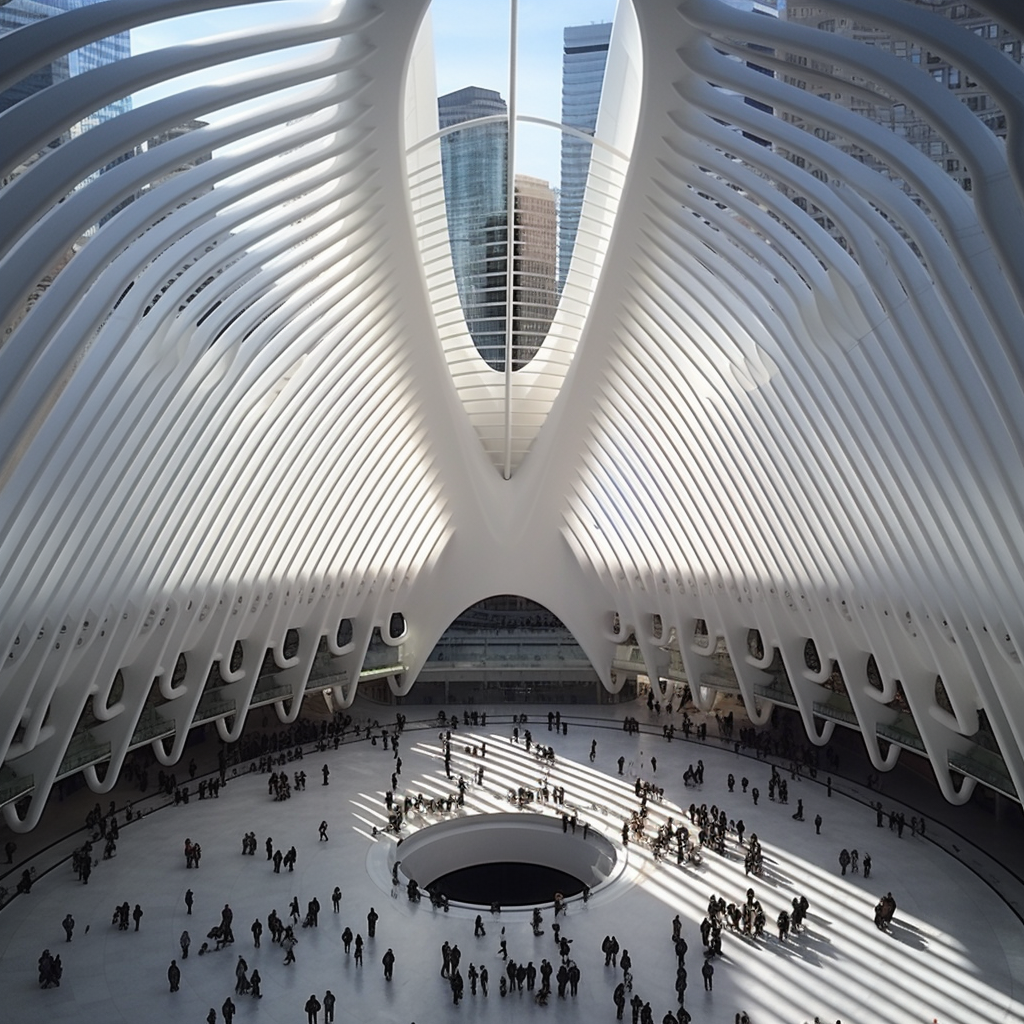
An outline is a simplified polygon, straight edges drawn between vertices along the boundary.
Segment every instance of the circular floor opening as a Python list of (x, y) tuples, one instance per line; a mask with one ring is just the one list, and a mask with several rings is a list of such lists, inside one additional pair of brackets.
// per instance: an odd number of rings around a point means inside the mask
[(567, 898), (583, 892), (584, 883), (570, 874), (539, 864), (507, 862), (474, 865), (453, 871), (427, 883), (430, 890), (445, 895), (449, 900), (468, 904), (512, 906), (534, 905), (552, 902), (556, 893), (560, 893)]
[(395, 847), (394, 856), (404, 881), (415, 880), (419, 887), (441, 893), (453, 902), (483, 906), (496, 903), (504, 907), (529, 906), (552, 902), (557, 892), (568, 898), (607, 882), (617, 865), (615, 847), (602, 835), (591, 829), (585, 839), (581, 830), (564, 832), (561, 819), (531, 814), (500, 813), (480, 815), (441, 822), (418, 831)]

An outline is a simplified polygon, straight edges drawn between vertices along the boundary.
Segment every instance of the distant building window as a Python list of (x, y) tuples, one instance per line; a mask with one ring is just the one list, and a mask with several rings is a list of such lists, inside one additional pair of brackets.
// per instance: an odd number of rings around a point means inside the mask
[(952, 67), (949, 71), (947, 83), (949, 88), (958, 88), (960, 85), (960, 70)]

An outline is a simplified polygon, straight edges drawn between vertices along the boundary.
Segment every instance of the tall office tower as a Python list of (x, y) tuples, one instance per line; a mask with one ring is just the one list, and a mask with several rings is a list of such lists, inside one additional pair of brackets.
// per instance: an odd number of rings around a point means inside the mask
[[(70, 75), (75, 76), (131, 56), (130, 32), (124, 31), (110, 36), (92, 41), (79, 49), (71, 52), (68, 56)], [(105, 107), (87, 116), (79, 125), (79, 130), (86, 130), (132, 109), (131, 95), (113, 101)], [(98, 0), (47, 0), (62, 11), (68, 11), (90, 5)]]
[[(58, 82), (68, 79), (71, 73), (69, 56), (63, 56), (41, 67), (7, 89), (0, 93), (0, 113), (31, 95)], [(33, 0), (12, 0), (0, 6), (0, 36), (7, 33), (60, 13), (61, 9), (54, 0), (48, 3), (40, 3)], [(51, 145), (57, 145), (61, 140), (56, 138)]]
[[(131, 56), (130, 32), (124, 31), (105, 38), (97, 39), (37, 70), (0, 94), (0, 112), (27, 98), (38, 91), (77, 75)], [(31, 0), (12, 0), (0, 5), (0, 35), (31, 23), (89, 5), (97, 0), (46, 0), (45, 4)], [(86, 116), (48, 145), (53, 148), (103, 122), (132, 110), (131, 96), (127, 95)], [(18, 176), (36, 157), (7, 175), (1, 184), (6, 184)], [(132, 149), (102, 169), (107, 170), (135, 154)], [(107, 215), (106, 219), (132, 200), (127, 200)], [(85, 180), (92, 180), (102, 171), (98, 172)]]
[[(563, 35), (563, 62), (562, 123), (593, 135), (596, 129), (598, 113), (612, 27), (611, 22), (589, 25), (565, 27)], [(561, 293), (573, 255), (590, 164), (592, 145), (585, 140), (564, 132), (561, 143), (561, 186), (559, 206), (558, 288)]]
[[(495, 369), (504, 369), (505, 323), (505, 224), (507, 216), (507, 121), (498, 121), (455, 130), (441, 138), (442, 173), (454, 270), (458, 291), (469, 332), (481, 356)], [(507, 115), (507, 107), (499, 92), (470, 86), (437, 98), (440, 129), (495, 115)]]
[[(1007, 138), (1006, 116), (994, 97), (959, 67), (917, 42), (860, 18), (840, 17), (813, 4), (790, 4), (786, 16), (790, 22), (830, 32), (876, 47), (910, 62), (958, 96), (997, 137)], [(877, 102), (861, 88), (851, 88), (841, 95), (833, 88), (819, 85), (813, 80), (816, 70), (853, 80), (839, 65), (810, 63), (808, 76), (796, 71), (786, 80), (812, 91), (828, 90), (828, 99), (887, 127), (908, 141), (954, 178), (965, 191), (973, 191), (969, 159), (949, 146), (940, 127), (902, 103), (894, 103), (879, 90)], [(908, 4), (952, 21), (992, 46), (992, 61), (1006, 59), (1018, 64), (1022, 61), (1022, 36), (998, 24), (992, 15), (957, 0), (907, 0)], [(853, 144), (838, 140), (837, 144), (869, 166), (902, 184), (899, 174)], [(788, 62), (806, 66), (806, 59), (789, 54)]]
[[(554, 192), (545, 180), (518, 174), (514, 178), (514, 256), (512, 286), (512, 333), (508, 342), (512, 351), (512, 370), (519, 370), (531, 360), (546, 338), (557, 304), (556, 278), (557, 216)], [(490, 219), (486, 227), (486, 271), (483, 282), (492, 321), (504, 331), (507, 308), (507, 212)], [(503, 333), (500, 339), (494, 336), (488, 360), (495, 369), (505, 370), (505, 338)]]
[(515, 240), (513, 278), (513, 369), (519, 369), (531, 360), (544, 341), (553, 318), (558, 296), (556, 285), (557, 221), (555, 195), (548, 181), (518, 173), (515, 177)]

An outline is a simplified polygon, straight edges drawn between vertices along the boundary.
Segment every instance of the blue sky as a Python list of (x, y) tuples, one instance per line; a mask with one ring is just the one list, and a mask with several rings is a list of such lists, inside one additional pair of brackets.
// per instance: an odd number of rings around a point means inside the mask
[[(495, 89), (507, 98), (509, 0), (434, 0), (432, 6), (438, 85), (441, 94), (469, 85)], [(560, 120), (562, 31), (565, 26), (612, 20), (616, 0), (520, 0), (519, 5), (519, 112), (556, 120)], [(134, 53), (258, 25), (277, 19), (290, 21), (306, 12), (314, 13), (324, 6), (324, 0), (285, 0), (251, 9), (239, 8), (223, 13), (206, 13), (144, 27), (132, 32), (132, 48)], [(526, 126), (520, 128), (517, 170), (542, 177), (557, 185), (559, 174), (559, 141), (555, 131)], [(138, 94), (136, 102), (154, 99), (182, 85), (180, 81), (173, 86), (159, 87)], [(201, 75), (188, 78), (191, 85), (203, 79)]]

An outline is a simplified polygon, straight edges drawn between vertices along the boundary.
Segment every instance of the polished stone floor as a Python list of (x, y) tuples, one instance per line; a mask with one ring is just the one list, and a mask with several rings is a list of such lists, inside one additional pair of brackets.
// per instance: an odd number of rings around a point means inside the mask
[[(768, 801), (769, 766), (717, 742), (665, 742), (656, 719), (639, 708), (648, 732), (630, 736), (621, 729), (622, 708), (563, 708), (568, 735), (548, 733), (544, 709), (528, 708), (533, 738), (556, 748), (549, 784), (565, 786), (567, 807), (617, 842), (623, 817), (637, 804), (633, 786), (637, 775), (665, 787), (664, 802), (651, 805), (652, 818), (681, 818), (691, 802), (715, 804), (760, 837), (767, 863), (763, 879), (745, 877), (741, 850), (733, 839), (724, 858), (708, 853), (699, 868), (654, 861), (647, 850), (631, 844), (616, 880), (596, 889), (588, 903), (572, 902), (562, 925), (582, 974), (578, 996), (539, 1006), (530, 993), (499, 996), (501, 930), (512, 959), (558, 962), (547, 905), (543, 936), (532, 936), (528, 910), (483, 914), (487, 935), (474, 938), (474, 909), (453, 906), (447, 915), (392, 891), (393, 838), (373, 831), (385, 823), (383, 796), (395, 766), (392, 753), (363, 739), (289, 765), (308, 774), (308, 788), (279, 803), (270, 798), (265, 774), (231, 777), (219, 798), (159, 809), (123, 829), (117, 856), (99, 863), (85, 887), (66, 863), (41, 873), (30, 895), (15, 898), (0, 913), (0, 1022), (202, 1022), (231, 995), (239, 1024), (303, 1022), (305, 1000), (330, 988), (338, 998), (337, 1022), (542, 1021), (614, 1021), (612, 992), (622, 973), (605, 966), (600, 943), (610, 933), (631, 952), (635, 992), (651, 1004), (655, 1022), (676, 1008), (671, 918), (681, 914), (688, 953), (687, 1009), (696, 1024), (729, 1024), (744, 1009), (754, 1024), (800, 1024), (818, 1017), (829, 1024), (995, 1024), (1024, 1021), (1024, 925), (997, 891), (999, 868), (977, 867), (985, 855), (933, 824), (926, 837), (877, 828), (867, 792), (839, 783), (830, 798), (820, 778), (789, 779), (789, 805)], [(459, 727), (453, 747), (453, 772), (470, 778), (483, 765), (484, 783), (469, 785), (465, 807), (450, 816), (508, 810), (507, 790), (537, 784), (542, 766), (512, 735), (512, 709), (492, 708), (486, 728)], [(776, 935), (757, 943), (726, 930), (710, 993), (703, 990), (700, 926), (711, 893), (741, 903), (750, 884), (772, 921), (799, 894), (811, 901), (806, 932), (782, 944)], [(455, 792), (443, 769), (438, 730), (425, 709), (406, 708), (410, 722), (401, 742), (401, 791), (430, 796)], [(297, 963), (287, 966), (265, 931), (261, 949), (254, 949), (249, 925), (275, 909), (284, 917), (294, 895), (303, 906), (315, 895), (323, 907), (318, 928), (298, 929)], [(455, 1005), (440, 970), (443, 941), (460, 945), (463, 975), (471, 962), (489, 968), (490, 992)], [(195, 954), (226, 902), (233, 908), (236, 944), (201, 957)], [(345, 925), (364, 935), (371, 905), (380, 917), (360, 968), (341, 949)], [(40, 990), (35, 963), (44, 947), (63, 956), (63, 982), (59, 988)], [(263, 976), (263, 999), (232, 995), (238, 954)], [(297, 869), (276, 875), (263, 850), (268, 835), (277, 847), (298, 849)], [(871, 853), (873, 873), (840, 875), (838, 855), (843, 847)], [(899, 904), (892, 932), (884, 935), (873, 924), (873, 906), (889, 890)], [(111, 927), (112, 909), (125, 900), (145, 911), (138, 933)], [(201, 868), (187, 871), (182, 851), (186, 836), (202, 845)], [(684, 788), (681, 774), (700, 758), (706, 767), (703, 787)], [(165, 971), (174, 957), (182, 968), (181, 990), (170, 994)], [(394, 980), (385, 983), (380, 960), (389, 947), (395, 954)], [(177, 939), (186, 927), (192, 936), (192, 956), (182, 962)], [(241, 855), (242, 836), (253, 830), (259, 842), (256, 856)], [(739, 790), (743, 775), (762, 791), (758, 805)], [(72, 943), (66, 943), (60, 922), (69, 911), (77, 922)], [(393, 723), (393, 711), (363, 707), (357, 714)], [(343, 890), (340, 914), (332, 913), (330, 894), (336, 885)], [(473, 742), (488, 744), (484, 760), (464, 753)], [(186, 917), (184, 892), (195, 891), (195, 915)], [(959, 841), (973, 870), (948, 852)], [(805, 821), (792, 820), (798, 797), (804, 801)], [(410, 828), (439, 818), (412, 814)], [(328, 842), (317, 839), (320, 821), (328, 822)], [(321, 785), (321, 765), (330, 766), (330, 785)], [(737, 779), (735, 793), (726, 788), (730, 771)], [(812, 820), (822, 814), (820, 836)]]

